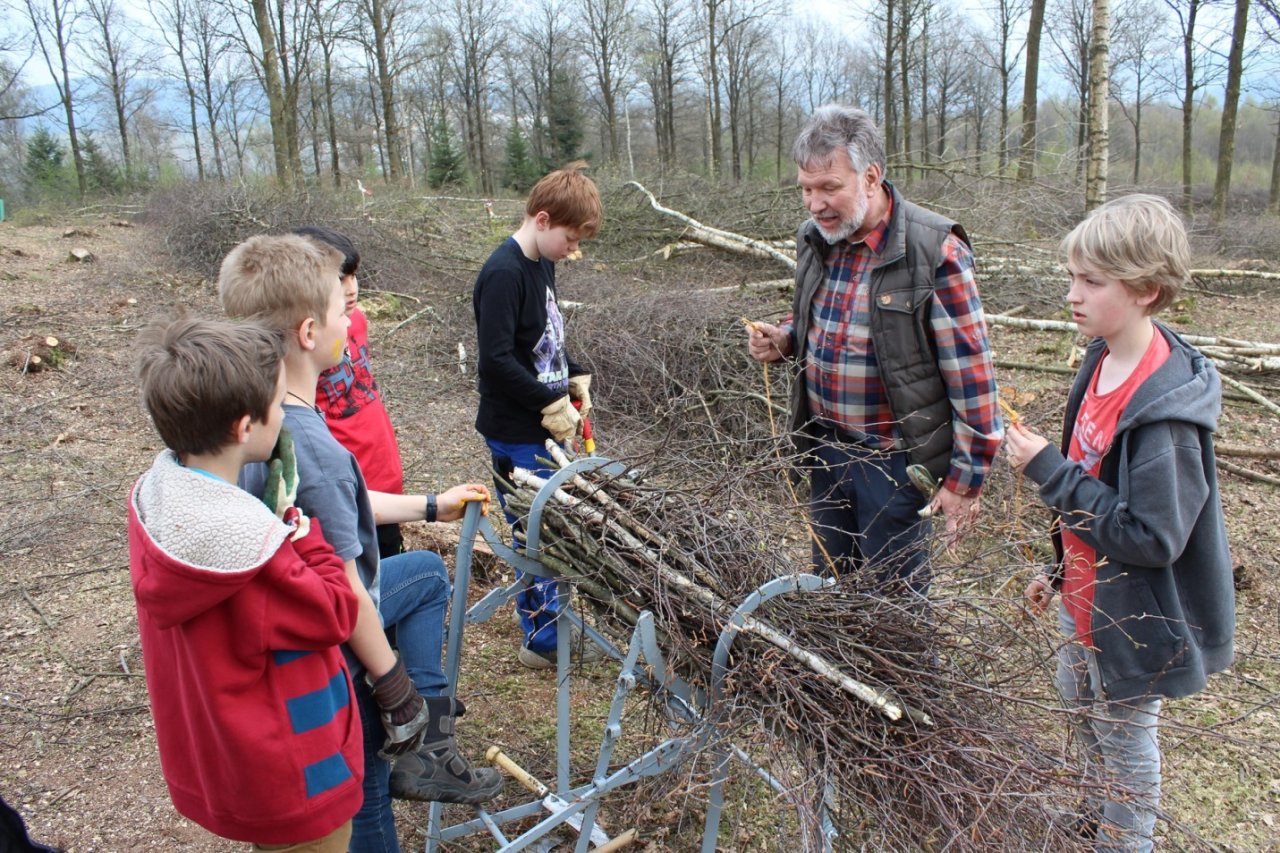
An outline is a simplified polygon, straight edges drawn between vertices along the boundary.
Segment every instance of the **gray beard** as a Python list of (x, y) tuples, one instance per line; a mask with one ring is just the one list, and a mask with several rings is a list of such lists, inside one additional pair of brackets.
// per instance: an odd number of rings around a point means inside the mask
[(849, 238), (857, 231), (862, 222), (851, 222), (847, 220), (842, 221), (834, 234), (829, 233), (822, 228), (812, 216), (811, 221), (822, 237), (828, 244), (833, 245)]

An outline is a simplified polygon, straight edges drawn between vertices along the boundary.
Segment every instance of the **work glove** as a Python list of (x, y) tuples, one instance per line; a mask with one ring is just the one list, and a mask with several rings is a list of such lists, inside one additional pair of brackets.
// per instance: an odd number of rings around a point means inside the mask
[(264, 503), (277, 517), (295, 529), (289, 540), (294, 541), (307, 535), (310, 528), (309, 519), (294, 504), (297, 495), (298, 479), (295, 450), (291, 434), (287, 427), (282, 426), (275, 446), (267, 462), (268, 467), (262, 499)]
[(556, 442), (563, 442), (581, 431), (582, 417), (573, 406), (569, 395), (565, 395), (542, 409), (542, 417), (541, 424)]
[(580, 402), (579, 412), (582, 418), (588, 419), (593, 408), (589, 390), (591, 382), (591, 374), (582, 374), (568, 378), (568, 389), (571, 400)]
[(417, 749), (426, 731), (430, 718), (427, 703), (417, 691), (409, 677), (402, 661), (397, 657), (396, 663), (390, 671), (376, 680), (366, 673), (366, 681), (380, 710), (380, 718), (388, 738), (378, 753), (379, 757), (388, 761)]

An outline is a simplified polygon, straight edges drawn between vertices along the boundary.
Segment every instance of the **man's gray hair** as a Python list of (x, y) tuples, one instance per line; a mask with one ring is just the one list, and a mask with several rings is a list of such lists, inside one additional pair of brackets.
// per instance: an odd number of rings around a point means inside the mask
[(840, 104), (828, 104), (818, 108), (801, 131), (792, 148), (793, 161), (800, 167), (828, 165), (836, 149), (843, 147), (847, 152), (852, 168), (861, 173), (873, 164), (878, 165), (882, 179), (886, 169), (883, 135), (867, 112), (859, 108)]

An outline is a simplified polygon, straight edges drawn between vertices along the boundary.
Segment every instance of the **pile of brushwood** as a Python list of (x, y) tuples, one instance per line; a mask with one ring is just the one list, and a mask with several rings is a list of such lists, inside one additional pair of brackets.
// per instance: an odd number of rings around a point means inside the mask
[[(1035, 650), (1012, 620), (1009, 602), (955, 591), (925, 600), (901, 588), (869, 586), (860, 578), (846, 577), (820, 591), (782, 595), (758, 609), (737, 638), (722, 699), (706, 712), (717, 732), (760, 759), (791, 786), (790, 798), (802, 814), (803, 849), (815, 849), (813, 806), (825, 795), (840, 834), (839, 849), (926, 850), (1071, 850), (1082, 846), (1069, 813), (1083, 798), (1085, 784), (1053, 741), (1042, 688), (1046, 682), (1044, 645)], [(572, 580), (579, 601), (591, 604), (597, 625), (625, 647), (640, 610), (651, 611), (670, 666), (696, 688), (708, 688), (712, 651), (733, 610), (748, 594), (773, 577), (810, 570), (803, 523), (779, 525), (780, 507), (752, 501), (743, 477), (773, 476), (782, 468), (694, 475), (655, 456), (637, 466), (646, 473), (621, 478), (590, 470), (567, 483), (549, 500), (541, 520), (541, 561)], [(524, 514), (545, 481), (517, 470), (510, 507)]]

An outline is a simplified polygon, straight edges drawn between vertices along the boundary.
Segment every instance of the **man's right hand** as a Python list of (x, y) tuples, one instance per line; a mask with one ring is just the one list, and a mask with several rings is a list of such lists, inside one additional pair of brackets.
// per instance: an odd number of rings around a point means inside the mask
[(757, 321), (753, 323), (749, 336), (749, 353), (752, 358), (763, 363), (775, 362), (791, 354), (792, 346), (790, 335), (777, 326)]

